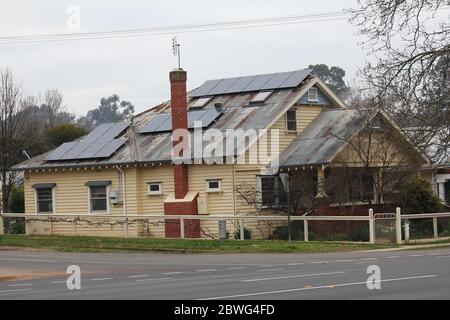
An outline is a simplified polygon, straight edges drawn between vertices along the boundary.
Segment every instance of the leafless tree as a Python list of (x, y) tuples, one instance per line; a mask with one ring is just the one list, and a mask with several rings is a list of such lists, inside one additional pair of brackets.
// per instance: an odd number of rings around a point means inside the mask
[(388, 98), (393, 102), (386, 107), (402, 126), (410, 127), (412, 135), (422, 149), (428, 151), (432, 148), (434, 160), (438, 161), (447, 156), (450, 145), (449, 133), (450, 121), (449, 99), (450, 95), (450, 25), (448, 15), (444, 10), (448, 4), (448, 0), (358, 0), (359, 7), (351, 21), (358, 27), (363, 38), (362, 44), (370, 49), (371, 56), (362, 73), (367, 86), (379, 100)]
[(23, 99), (20, 86), (15, 83), (11, 71), (7, 69), (5, 70), (0, 70), (0, 174), (2, 193), (2, 199), (1, 203), (3, 210), (7, 209), (9, 197), (17, 177), (17, 173), (10, 171), (11, 167), (22, 160), (22, 147), (27, 135), (24, 134), (29, 123), (27, 120), (26, 104)]
[(63, 95), (59, 90), (55, 89), (48, 89), (44, 94), (43, 102), (42, 107), (47, 115), (48, 128), (52, 128), (56, 121), (58, 115), (66, 111), (66, 107), (63, 102)]

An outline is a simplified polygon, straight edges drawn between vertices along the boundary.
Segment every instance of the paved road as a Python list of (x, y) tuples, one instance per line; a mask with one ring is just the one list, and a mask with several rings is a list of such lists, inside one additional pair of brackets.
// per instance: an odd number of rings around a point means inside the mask
[[(415, 251), (334, 253), (324, 254), (231, 254), (227, 255), (149, 254), (92, 254), (4, 251), (0, 251), (0, 299), (262, 299), (450, 299), (450, 247), (442, 249)], [(78, 265), (81, 269), (81, 290), (68, 290), (66, 286), (66, 268), (71, 265)], [(367, 268), (370, 264), (381, 267), (381, 290), (368, 290), (366, 283), (368, 277)]]

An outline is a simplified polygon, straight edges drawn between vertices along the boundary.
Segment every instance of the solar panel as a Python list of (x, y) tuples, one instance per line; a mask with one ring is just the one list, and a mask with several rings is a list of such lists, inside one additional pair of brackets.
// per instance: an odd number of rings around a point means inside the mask
[(112, 127), (101, 136), (101, 139), (113, 139), (120, 135), (123, 131), (127, 129), (130, 125), (129, 123), (114, 123)]
[[(195, 121), (201, 121), (203, 128), (207, 127), (219, 117), (223, 113), (223, 109), (214, 108), (209, 109), (200, 110), (192, 111), (188, 111), (188, 128), (193, 130)], [(164, 114), (162, 115), (157, 115), (152, 118), (147, 125), (144, 126), (138, 133), (142, 134), (149, 133), (153, 133), (171, 131), (172, 129), (172, 121), (171, 114)], [(160, 122), (164, 117), (162, 125)]]
[(312, 69), (306, 69), (304, 70), (300, 70), (296, 71), (283, 83), (282, 83), (281, 87), (286, 88), (291, 87), (295, 87), (297, 86), (307, 78), (313, 71)]
[(83, 140), (90, 141), (95, 141), (97, 140), (115, 124), (112, 123), (105, 123), (107, 124), (102, 124), (98, 126), (86, 136)]
[(283, 82), (285, 82), (293, 72), (287, 72), (283, 73), (280, 73), (276, 74), (267, 82), (262, 86), (261, 90), (265, 90), (270, 89), (279, 88)]
[(216, 80), (210, 80), (194, 91), (191, 95), (192, 98), (206, 96), (210, 96), (233, 93), (248, 92), (264, 90), (268, 90), (297, 87), (304, 79), (312, 73), (311, 69), (299, 70), (299, 71), (279, 73), (258, 75), (254, 76), (239, 77)]
[(247, 77), (242, 77), (233, 84), (225, 93), (232, 93), (244, 91), (245, 89), (255, 78), (254, 76), (245, 76)]
[(97, 140), (95, 144), (92, 144), (77, 157), (78, 158), (86, 159), (93, 158), (97, 152), (98, 152), (110, 142), (112, 140), (107, 140), (99, 139), (101, 140)]
[(124, 139), (114, 139), (110, 141), (100, 150), (100, 151), (95, 154), (94, 158), (107, 158), (109, 157), (125, 144), (126, 140)]
[(46, 157), (46, 160), (50, 161), (54, 161), (59, 160), (61, 156), (62, 156), (71, 149), (78, 143), (76, 142), (68, 142), (70, 143), (65, 143), (60, 146), (52, 152)]
[(213, 89), (208, 92), (208, 95), (212, 95), (221, 94), (225, 92), (234, 84), (240, 79), (238, 78), (231, 78), (229, 79), (222, 79)]
[(79, 155), (83, 153), (92, 143), (91, 141), (87, 141), (81, 140), (71, 149), (59, 158), (59, 160), (68, 160), (77, 159)]
[(204, 96), (208, 94), (208, 92), (212, 90), (221, 80), (208, 80), (200, 87), (193, 91), (192, 96), (193, 97)]

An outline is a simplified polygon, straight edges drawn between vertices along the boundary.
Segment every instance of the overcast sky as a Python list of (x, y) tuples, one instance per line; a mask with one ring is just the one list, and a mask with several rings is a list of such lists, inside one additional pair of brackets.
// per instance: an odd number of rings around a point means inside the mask
[[(49, 88), (56, 88), (62, 91), (69, 110), (79, 115), (97, 106), (101, 98), (116, 93), (135, 104), (137, 111), (142, 111), (169, 98), (168, 72), (178, 64), (172, 54), (171, 37), (176, 35), (182, 46), (182, 67), (188, 71), (188, 85), (191, 90), (209, 79), (254, 74), (298, 70), (317, 63), (340, 66), (347, 71), (346, 81), (350, 81), (366, 59), (366, 55), (357, 44), (359, 40), (355, 29), (345, 20), (275, 26), (271, 27), (151, 36), (144, 37), (34, 43), (0, 43), (0, 67), (10, 67), (26, 93), (35, 95)], [(224, 0), (220, 1), (204, 0), (138, 0), (116, 1), (108, 0), (84, 1), (18, 0), (11, 1), (0, 0), (0, 36), (41, 34), (46, 33), (67, 33), (67, 6), (76, 5), (81, 9), (81, 28), (78, 32), (102, 31), (177, 25), (243, 19), (330, 12), (356, 6), (356, 0), (319, 0), (315, 1), (297, 0)]]

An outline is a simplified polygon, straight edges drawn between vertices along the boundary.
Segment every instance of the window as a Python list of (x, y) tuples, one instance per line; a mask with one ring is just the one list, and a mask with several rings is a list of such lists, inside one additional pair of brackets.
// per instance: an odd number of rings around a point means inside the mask
[(254, 96), (252, 100), (251, 99), (250, 104), (257, 104), (264, 103), (269, 97), (273, 92), (274, 91), (263, 91), (265, 92), (260, 92)]
[(207, 180), (207, 192), (220, 192), (221, 190), (221, 180), (217, 179), (212, 179), (214, 180)]
[(287, 131), (292, 132), (296, 132), (297, 130), (297, 124), (296, 109), (291, 109), (287, 111), (286, 116), (286, 125)]
[(261, 176), (261, 198), (262, 206), (267, 208), (268, 207), (287, 207), (287, 193), (283, 185), (279, 176)]
[(148, 183), (148, 195), (161, 195), (162, 193), (162, 183), (160, 182), (150, 182), (152, 183)]
[(208, 104), (212, 99), (212, 97), (207, 97), (203, 98), (200, 98), (193, 103), (190, 108), (202, 108)]
[(90, 200), (90, 211), (93, 212), (108, 212), (109, 208), (108, 203), (108, 197), (107, 186), (90, 186), (89, 188)]
[(40, 213), (53, 213), (53, 188), (51, 187), (47, 187), (45, 188), (37, 188), (36, 190), (37, 206), (37, 212)]
[(313, 87), (308, 90), (308, 101), (317, 102), (318, 100), (318, 92), (317, 88)]

